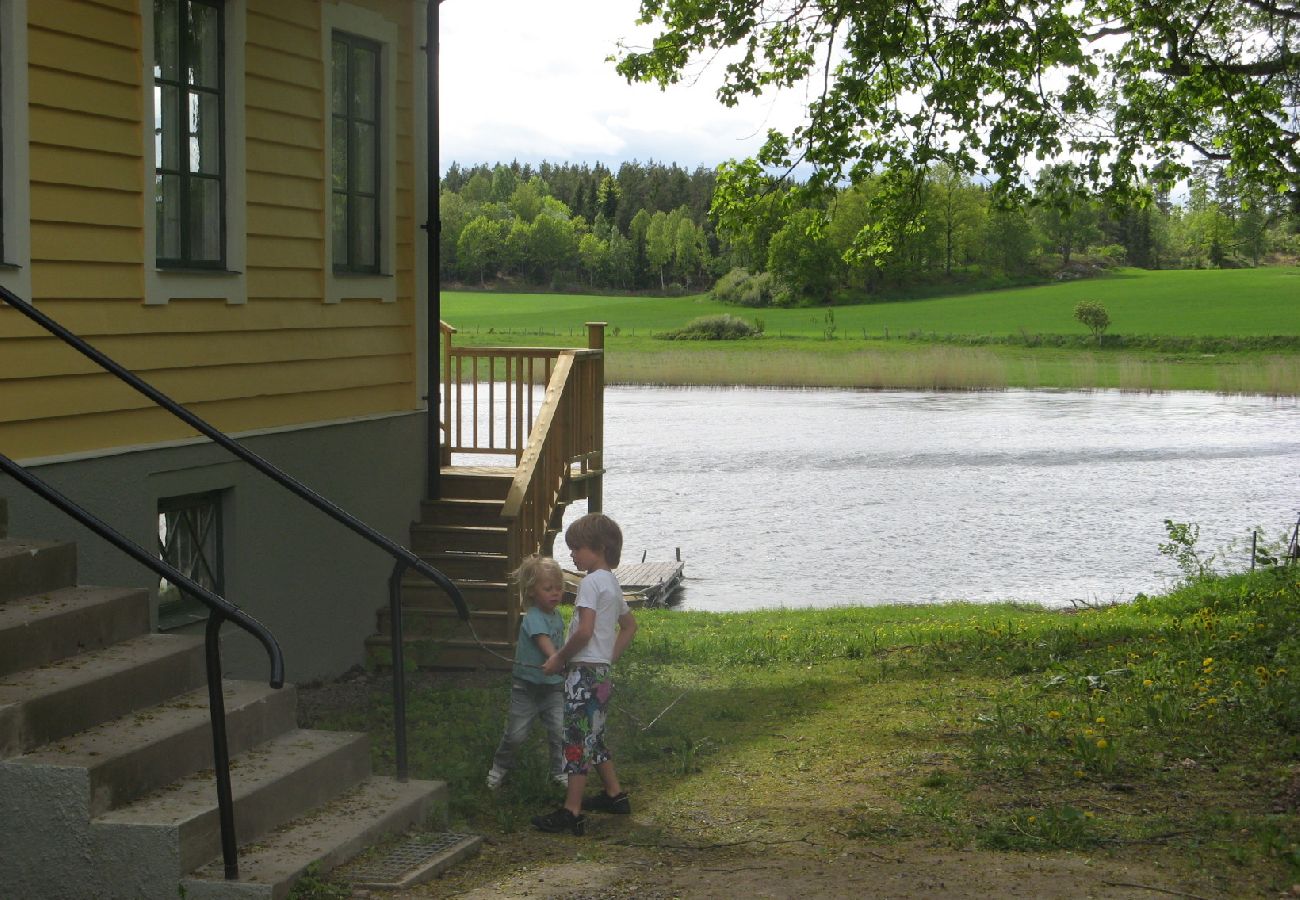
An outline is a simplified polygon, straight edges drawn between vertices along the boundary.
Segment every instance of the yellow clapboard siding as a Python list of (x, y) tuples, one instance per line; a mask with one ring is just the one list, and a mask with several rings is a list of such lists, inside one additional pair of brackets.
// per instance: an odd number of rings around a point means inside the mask
[(273, 19), (291, 26), (296, 26), (313, 34), (317, 31), (319, 23), (319, 5), (312, 3), (286, 3), (282, 0), (249, 0), (249, 17), (253, 17)]
[(281, 144), (273, 144), (250, 137), (247, 143), (246, 164), (249, 170), (268, 174), (307, 175), (316, 180), (317, 189), (321, 190), (320, 181), (323, 177), (323, 155), (320, 149), (301, 149), (297, 147)]
[(138, 122), (130, 122), (120, 119), (92, 117), (85, 113), (34, 106), (30, 111), (30, 140), (36, 143), (83, 149), (94, 149), (124, 156), (141, 156), (142, 128)]
[(289, 48), (291, 52), (306, 56), (319, 55), (319, 5), (313, 4), (300, 11), (304, 13), (303, 18), (296, 22), (286, 17), (285, 13), (293, 14), (301, 4), (287, 4), (280, 0), (272, 0), (257, 4), (250, 3), (248, 11), (248, 27), (249, 43), (271, 48)]
[(134, 158), (46, 145), (33, 144), (30, 159), (31, 182), (74, 185), (139, 192), (143, 189), (143, 171), (140, 156)]
[(64, 185), (35, 184), (30, 188), (31, 219), (43, 221), (78, 222), (89, 224), (113, 225), (140, 221), (140, 195), (130, 192), (98, 189), (92, 190)]
[(138, 263), (126, 264), (92, 263), (32, 260), (33, 296), (39, 300), (50, 298), (109, 298), (113, 300), (126, 299), (138, 304), (144, 292), (144, 270)]
[[(142, 370), (135, 373), (181, 405), (261, 396), (288, 395), (408, 382), (414, 369), (408, 356), (295, 361), (200, 369)], [(0, 383), (6, 401), (0, 411), (0, 421), (13, 422), (147, 407), (153, 403), (110, 375), (103, 373)]]
[(261, 267), (286, 266), (290, 268), (324, 268), (324, 252), (323, 241), (294, 238), (249, 235), (247, 247), (247, 265)]
[(319, 109), (323, 115), (322, 91), (318, 88), (305, 88), (266, 77), (250, 71), (246, 78), (245, 87), (248, 106), (282, 112), (291, 115), (300, 116), (306, 111)]
[[(397, 356), (409, 352), (407, 333), (400, 327), (381, 328), (293, 330), (248, 333), (162, 334), (143, 338), (135, 335), (98, 337), (92, 345), (133, 372), (154, 369), (206, 368), (307, 360), (347, 360), (357, 357)], [(96, 364), (53, 337), (33, 339), (17, 339), (1, 342), (0, 378), (17, 382), (28, 379), (90, 374), (100, 371)]]
[(279, 143), (307, 148), (320, 149), (323, 137), (320, 115), (310, 117), (301, 114), (304, 110), (298, 110), (299, 116), (281, 111), (256, 108), (250, 105), (246, 112), (246, 134), (248, 138), (264, 141), (271, 144)]
[(34, 223), (31, 230), (31, 252), (33, 260), (54, 261), (59, 260), (130, 263), (142, 263), (142, 230), (138, 228), (122, 228), (64, 223)]
[(319, 92), (322, 86), (322, 67), (318, 46), (311, 55), (295, 56), (293, 48), (262, 45), (250, 40), (246, 50), (246, 71), (268, 79)]
[[(116, 447), (137, 446), (193, 437), (197, 434), (183, 423), (157, 408), (99, 413), (21, 423), (0, 423), (0, 447), (16, 461)], [(231, 434), (265, 428), (341, 420), (376, 413), (409, 411), (416, 408), (417, 400), (412, 384), (398, 384), (310, 394), (291, 398), (262, 397), (193, 405), (190, 410), (215, 426)]]
[(247, 227), (249, 235), (281, 235), (288, 237), (323, 239), (322, 218), (318, 210), (307, 210), (260, 204), (249, 204), (247, 215)]
[[(304, 299), (289, 299), (232, 305), (220, 300), (178, 299), (166, 305), (146, 306), (137, 300), (62, 299), (41, 301), (41, 308), (75, 332), (93, 338), (103, 335), (139, 334), (144, 335), (293, 329), (381, 327), (410, 325), (410, 319), (401, 304), (386, 303), (364, 304), (343, 303), (326, 304), (318, 296)], [(4, 317), (0, 316), (0, 335), (33, 335), (39, 333), (17, 314), (8, 310), (9, 321), (22, 324), (6, 326)]]
[(323, 207), (323, 196), (324, 190), (320, 180), (306, 177), (290, 177), (250, 171), (247, 178), (247, 196), (257, 198), (260, 202), (280, 206), (314, 210), (319, 213)]
[(100, 116), (134, 122), (140, 122), (142, 109), (139, 85), (124, 85), (101, 81), (53, 69), (33, 67), (29, 68), (29, 100), (31, 105), (80, 111)]
[(302, 270), (250, 268), (247, 274), (248, 297), (249, 303), (264, 302), (276, 302), (288, 299), (310, 299), (318, 303), (324, 292), (322, 272), (314, 270)]
[(139, 48), (139, 21), (133, 5), (123, 2), (118, 9), (107, 8), (103, 5), (84, 2), (80, 0), (37, 0), (28, 3), (28, 25), (55, 31), (74, 31), (79, 34), (93, 34), (101, 41), (128, 48)]
[(135, 47), (105, 43), (90, 37), (94, 32), (71, 33), (64, 31), (49, 31), (33, 27), (28, 34), (28, 58), (31, 65), (64, 70), (94, 78), (133, 86), (140, 84), (141, 72)]

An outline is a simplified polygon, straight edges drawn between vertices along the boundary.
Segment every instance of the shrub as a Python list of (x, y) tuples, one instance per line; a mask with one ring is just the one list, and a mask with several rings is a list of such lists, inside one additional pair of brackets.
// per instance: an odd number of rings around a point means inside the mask
[(719, 302), (748, 307), (762, 307), (774, 305), (780, 305), (776, 299), (778, 284), (769, 271), (752, 274), (745, 267), (735, 267), (717, 280), (711, 293), (712, 298)]
[(672, 340), (734, 340), (757, 337), (761, 334), (761, 329), (745, 320), (728, 314), (698, 317), (679, 329), (662, 334), (661, 338)]
[(1093, 336), (1099, 339), (1109, 326), (1110, 322), (1108, 313), (1103, 305), (1095, 301), (1084, 300), (1079, 302), (1074, 308), (1074, 317), (1092, 332)]

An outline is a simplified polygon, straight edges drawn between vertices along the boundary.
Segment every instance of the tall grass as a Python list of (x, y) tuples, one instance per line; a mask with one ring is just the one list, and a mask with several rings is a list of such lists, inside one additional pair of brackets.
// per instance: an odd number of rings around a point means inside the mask
[(709, 354), (674, 351), (628, 355), (611, 354), (606, 370), (609, 381), (617, 383), (715, 385), (939, 389), (999, 389), (1010, 385), (1005, 363), (989, 351), (956, 347), (926, 347), (910, 354), (865, 350), (832, 356), (787, 350), (764, 353)]
[(1277, 396), (1300, 396), (1300, 357), (1246, 355), (1229, 359), (1172, 359), (1155, 355), (1057, 351), (1032, 353), (1000, 347), (979, 348), (942, 345), (856, 349), (843, 343), (833, 350), (788, 347), (767, 349), (753, 344), (738, 349), (688, 348), (640, 352), (610, 351), (605, 372), (610, 383), (681, 385), (740, 385), (882, 389), (1000, 389), (1010, 387), (1042, 387), (1068, 389), (1107, 388), (1134, 391), (1196, 390)]

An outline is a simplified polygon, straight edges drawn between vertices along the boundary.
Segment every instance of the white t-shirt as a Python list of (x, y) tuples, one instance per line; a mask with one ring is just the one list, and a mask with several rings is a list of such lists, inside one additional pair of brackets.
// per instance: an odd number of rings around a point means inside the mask
[(571, 658), (570, 663), (585, 662), (589, 663), (610, 664), (618, 630), (617, 620), (630, 609), (624, 599), (621, 587), (611, 571), (601, 569), (588, 573), (580, 583), (575, 602), (575, 610), (570, 622), (568, 635), (572, 636), (579, 623), (579, 608), (592, 608), (595, 612), (595, 621), (593, 633), (589, 642)]

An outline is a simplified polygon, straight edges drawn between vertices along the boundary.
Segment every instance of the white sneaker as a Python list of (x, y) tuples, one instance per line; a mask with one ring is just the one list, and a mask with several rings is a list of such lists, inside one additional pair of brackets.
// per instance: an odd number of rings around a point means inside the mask
[(568, 775), (561, 773), (552, 775), (552, 777), (556, 784), (567, 789), (568, 783)]
[(487, 775), (486, 780), (487, 787), (492, 790), (499, 788), (507, 773), (506, 771), (493, 766)]

